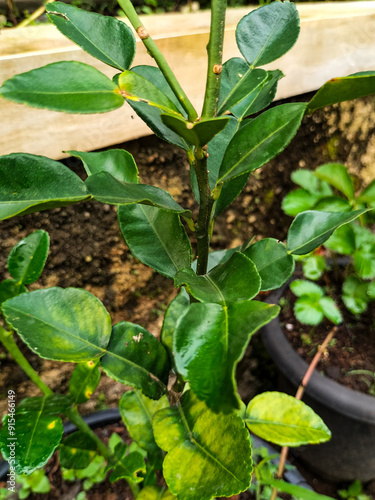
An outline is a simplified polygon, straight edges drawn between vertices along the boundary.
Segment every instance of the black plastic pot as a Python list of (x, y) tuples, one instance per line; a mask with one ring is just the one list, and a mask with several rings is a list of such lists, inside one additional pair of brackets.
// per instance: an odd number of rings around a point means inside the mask
[[(303, 400), (319, 414), (332, 432), (332, 439), (327, 443), (297, 448), (292, 450), (295, 455), (312, 469), (323, 477), (331, 481), (351, 481), (358, 479), (364, 482), (375, 479), (375, 397), (360, 393), (347, 388), (324, 376), (315, 371), (312, 376), (306, 389)], [(284, 335), (278, 317), (262, 329), (262, 340), (267, 350), (281, 374), (280, 381), (280, 389), (291, 394), (295, 393), (307, 369), (308, 365), (294, 350)], [(278, 303), (286, 286), (267, 297), (267, 303)]]

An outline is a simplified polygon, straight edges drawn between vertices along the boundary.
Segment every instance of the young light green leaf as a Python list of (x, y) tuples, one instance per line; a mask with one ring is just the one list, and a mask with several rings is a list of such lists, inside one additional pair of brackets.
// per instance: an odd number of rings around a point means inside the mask
[(243, 127), (235, 134), (226, 151), (220, 169), (219, 176), (217, 183), (219, 184), (261, 167), (285, 148), (293, 138), (299, 127), (305, 110), (305, 103), (291, 103), (281, 105), (266, 111)]
[(303, 324), (310, 325), (314, 326), (320, 324), (324, 317), (323, 309), (320, 303), (320, 299), (312, 295), (303, 295), (296, 300), (294, 307), (294, 313), (299, 322)]
[[(292, 172), (291, 177), (292, 181), (310, 193), (316, 195), (320, 194), (319, 183), (320, 185), (319, 179), (315, 175), (313, 171), (306, 169), (299, 169)], [(332, 194), (332, 190), (328, 187), (329, 191), (328, 195)]]
[(128, 322), (119, 322), (113, 328), (111, 338), (101, 362), (102, 369), (113, 379), (141, 390), (148, 397), (154, 399), (158, 399), (165, 393), (168, 380), (169, 368), (168, 356), (162, 344), (150, 333), (145, 329), (138, 325)]
[(116, 85), (108, 78), (95, 68), (83, 63), (74, 61), (63, 61), (54, 63), (17, 75), (6, 81), (0, 89), (0, 96), (12, 101), (40, 108), (69, 113), (77, 113), (86, 114), (107, 112), (122, 107), (124, 99)]
[[(194, 303), (189, 306), (186, 312), (178, 322), (174, 337), (174, 351), (176, 365), (180, 374), (189, 382), (192, 389), (199, 399), (203, 400), (213, 410), (228, 413), (239, 407), (239, 400), (236, 392), (235, 369), (247, 346), (251, 336), (262, 326), (278, 315), (279, 307), (250, 300), (240, 301), (224, 307), (218, 304), (208, 303)], [(204, 353), (211, 352), (209, 357)]]
[(297, 189), (292, 191), (285, 196), (282, 201), (282, 208), (285, 213), (290, 216), (295, 216), (302, 212), (307, 210), (311, 210), (319, 200), (318, 196), (304, 189)]
[(333, 78), (324, 84), (318, 91), (307, 105), (307, 113), (311, 113), (317, 109), (334, 104), (339, 102), (346, 101), (373, 94), (375, 93), (375, 72), (368, 72), (364, 73), (358, 73), (345, 77)]
[(147, 486), (142, 489), (140, 493), (137, 497), (137, 500), (177, 500), (177, 497), (171, 493), (168, 489), (156, 486)]
[(306, 278), (310, 280), (316, 281), (322, 276), (323, 272), (326, 268), (326, 261), (324, 257), (320, 255), (314, 253), (311, 254), (303, 260), (303, 273)]
[(125, 479), (130, 482), (137, 483), (143, 481), (143, 476), (146, 472), (146, 465), (143, 456), (138, 452), (132, 452), (127, 454), (127, 444), (120, 444), (116, 446), (114, 456), (112, 459), (113, 465), (113, 470), (110, 476), (110, 481), (114, 482), (120, 479)]
[(265, 392), (253, 398), (248, 405), (245, 420), (246, 424), (251, 432), (273, 443), (283, 446), (298, 446), (308, 444), (317, 444), (330, 440), (331, 433), (320, 417), (309, 407), (301, 401), (297, 400), (293, 397), (279, 392)]
[(8, 461), (12, 460), (12, 464), (17, 474), (30, 474), (35, 470), (44, 466), (48, 461), (59, 444), (63, 434), (63, 425), (60, 417), (50, 415), (46, 415), (42, 412), (31, 412), (18, 415), (17, 420), (17, 427), (18, 431), (15, 437), (11, 435), (14, 434), (8, 421), (9, 417), (5, 419), (3, 426), (0, 432), (0, 448), (3, 455), (4, 459)]
[(72, 397), (75, 404), (81, 404), (88, 400), (89, 400), (99, 383), (101, 377), (101, 373), (97, 361), (92, 360), (87, 362), (77, 364), (72, 374), (69, 384), (69, 392)]
[(363, 202), (371, 204), (375, 202), (375, 178), (362, 192), (358, 198), (358, 202)]
[(69, 205), (90, 198), (85, 185), (77, 175), (60, 163), (45, 157), (19, 153), (0, 157), (0, 221), (18, 215), (22, 215), (42, 210)]
[(321, 199), (314, 205), (313, 209), (318, 211), (329, 212), (348, 212), (352, 210), (352, 205), (346, 200), (340, 197), (336, 196), (328, 196), (330, 197), (325, 197)]
[(105, 16), (80, 9), (62, 2), (59, 1), (46, 4), (46, 9), (48, 17), (53, 24), (57, 27), (62, 34), (78, 45), (89, 54), (107, 64), (120, 70), (128, 70), (134, 58), (135, 50), (135, 38), (130, 28), (124, 23), (118, 20), (114, 17)]
[(202, 302), (220, 304), (224, 306), (236, 301), (249, 300), (259, 293), (261, 280), (254, 263), (246, 256), (240, 252), (236, 252), (226, 263), (219, 264), (206, 274), (202, 276), (197, 276), (191, 268), (185, 269), (176, 274), (175, 281), (175, 287), (185, 285), (189, 294)]
[(359, 249), (354, 252), (353, 258), (354, 266), (355, 270), (360, 278), (367, 280), (375, 278), (375, 244), (370, 245), (366, 245)]
[(243, 252), (254, 263), (261, 278), (261, 291), (266, 291), (278, 288), (288, 280), (293, 273), (295, 264), (293, 257), (289, 255), (284, 244), (272, 238), (266, 238), (252, 245)]
[(155, 207), (138, 205), (122, 206), (118, 207), (118, 220), (121, 232), (132, 254), (142, 262), (151, 267), (163, 275), (173, 278), (179, 270), (190, 266), (191, 260), (191, 248), (189, 240), (185, 230), (177, 214), (165, 211)]
[(189, 392), (182, 397), (182, 404), (159, 411), (154, 417), (153, 425), (156, 441), (161, 448), (168, 452), (163, 465), (164, 476), (171, 492), (176, 495), (182, 500), (209, 500), (214, 497), (229, 497), (247, 489), (250, 485), (252, 468), (250, 440), (241, 418), (234, 414), (229, 415), (215, 414), (208, 410), (201, 412), (188, 403)]
[(66, 289), (56, 288), (50, 288), (35, 291), (12, 298), (2, 304), (2, 310), (7, 323), (16, 331), (32, 350), (40, 356), (49, 359), (62, 361), (77, 362), (88, 361), (104, 354), (111, 335), (111, 319), (103, 304), (95, 297), (85, 290), (70, 288)]
[(290, 483), (286, 481), (269, 478), (262, 484), (276, 488), (281, 492), (288, 493), (286, 494), (292, 495), (293, 498), (297, 498), (303, 500), (333, 500), (333, 497), (323, 495), (299, 485)]
[(118, 180), (109, 173), (104, 171), (89, 176), (85, 182), (88, 191), (94, 199), (103, 203), (118, 205), (123, 205), (142, 204), (154, 206), (170, 212), (177, 213), (186, 217), (192, 218), (191, 211), (183, 208), (177, 203), (169, 193), (155, 186), (150, 185), (125, 182)]
[[(353, 200), (354, 196), (354, 188), (353, 183), (349, 175), (346, 167), (341, 164), (330, 163), (328, 164), (322, 165), (315, 170), (315, 175), (321, 180), (326, 182), (332, 186), (337, 189), (347, 197), (349, 201)], [(375, 91), (375, 83), (374, 85), (374, 93)]]
[(97, 446), (95, 441), (87, 434), (81, 431), (77, 431), (70, 435), (62, 441), (59, 453), (60, 465), (65, 468), (70, 469), (83, 469), (87, 467), (96, 455)]
[(371, 298), (368, 294), (368, 284), (362, 281), (361, 279), (354, 275), (351, 275), (346, 278), (343, 285), (342, 292), (343, 292), (342, 297), (344, 303), (348, 310), (355, 314), (360, 314), (367, 310), (369, 299)]
[(351, 224), (344, 224), (334, 231), (330, 238), (325, 242), (325, 247), (336, 252), (340, 254), (347, 255), (351, 255), (354, 253), (356, 245), (355, 241), (355, 237), (353, 228)]
[(202, 147), (206, 145), (219, 133), (223, 130), (230, 120), (230, 117), (216, 117), (209, 119), (203, 119), (197, 122), (192, 123), (180, 116), (167, 114), (161, 114), (160, 117), (164, 125), (165, 125), (179, 136), (183, 138), (189, 145), (196, 147)]
[(185, 312), (190, 303), (188, 296), (184, 290), (182, 289), (178, 295), (171, 301), (165, 313), (161, 333), (161, 341), (168, 353), (171, 364), (174, 366), (173, 344), (173, 340), (174, 334), (178, 320)]
[(332, 298), (326, 296), (319, 298), (319, 303), (322, 309), (324, 316), (327, 318), (336, 325), (341, 324), (343, 320), (342, 316), (335, 302)]
[(132, 155), (125, 150), (117, 149), (113, 149), (105, 151), (90, 153), (71, 150), (67, 152), (81, 160), (88, 176), (96, 174), (100, 172), (106, 172), (110, 174), (119, 181), (133, 183), (139, 183), (138, 170), (136, 164)]
[(292, 48), (298, 38), (300, 29), (298, 12), (294, 3), (290, 2), (275, 2), (252, 11), (241, 19), (236, 30), (236, 40), (240, 51), (250, 65), (254, 67), (265, 65), (279, 58)]
[(14, 297), (19, 295), (28, 291), (26, 287), (22, 284), (18, 283), (17, 281), (12, 279), (1, 281), (0, 286), (0, 305), (7, 300)]
[(297, 255), (304, 255), (310, 252), (325, 242), (337, 228), (355, 219), (368, 210), (358, 210), (346, 213), (333, 213), (313, 211), (308, 211), (298, 214), (290, 226), (287, 237), (287, 246), (289, 253)]
[(148, 452), (149, 456), (154, 456), (160, 452), (160, 450), (155, 441), (152, 426), (152, 419), (156, 412), (164, 408), (169, 406), (168, 400), (166, 396), (162, 396), (158, 401), (154, 401), (143, 395), (139, 390), (126, 392), (121, 398), (119, 402), (119, 408), (120, 414), (131, 437), (139, 446)]
[(324, 293), (321, 287), (315, 283), (310, 281), (302, 280), (295, 280), (290, 284), (290, 288), (297, 297), (301, 297), (305, 295), (318, 299), (323, 297)]
[(11, 275), (16, 279), (18, 283), (27, 285), (35, 282), (40, 276), (43, 270), (47, 258), (49, 246), (49, 234), (41, 229), (30, 234), (16, 244), (12, 249), (7, 260), (8, 269)]

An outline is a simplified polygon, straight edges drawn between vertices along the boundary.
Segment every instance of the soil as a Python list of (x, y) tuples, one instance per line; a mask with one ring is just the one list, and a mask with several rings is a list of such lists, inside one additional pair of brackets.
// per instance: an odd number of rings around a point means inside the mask
[[(96, 295), (110, 312), (114, 323), (125, 320), (141, 324), (157, 337), (159, 333), (165, 309), (176, 293), (172, 281), (157, 274), (131, 256), (117, 226), (115, 207), (94, 202), (85, 202), (76, 205), (16, 218), (0, 222), (0, 280), (7, 278), (6, 259), (11, 248), (22, 238), (36, 229), (44, 229), (49, 232), (51, 240), (49, 259), (41, 279), (29, 287), (30, 290), (47, 286), (82, 287)], [(313, 168), (326, 162), (333, 161), (346, 163), (353, 175), (362, 176), (366, 185), (374, 177), (375, 151), (375, 132), (372, 125), (375, 121), (375, 103), (373, 98), (366, 98), (353, 103), (343, 103), (304, 118), (303, 124), (294, 140), (283, 153), (253, 174), (239, 198), (217, 219), (212, 239), (212, 249), (217, 250), (237, 246), (252, 238), (271, 237), (284, 240), (292, 219), (281, 212), (281, 202), (286, 193), (295, 187), (290, 179), (291, 172), (298, 168)], [(156, 185), (169, 191), (180, 204), (196, 212), (196, 205), (189, 187), (189, 169), (184, 152), (151, 136), (117, 146), (134, 154), (140, 173), (142, 182)], [(274, 388), (275, 381), (267, 358), (256, 335), (237, 371), (240, 395), (246, 403), (259, 392)], [(39, 391), (34, 387), (8, 355), (0, 348), (0, 416), (6, 412), (5, 395), (9, 389), (16, 390), (18, 401), (27, 396), (39, 395)], [(51, 388), (60, 393), (66, 392), (74, 364), (53, 362), (39, 358), (22, 345), (22, 349), (32, 365)], [(127, 387), (104, 376), (90, 401), (81, 406), (82, 415), (104, 408), (116, 406), (119, 398)], [(84, 172), (79, 160), (71, 158), (63, 162), (83, 177)], [(292, 99), (298, 101), (311, 99), (311, 94)], [(188, 231), (194, 248), (194, 235)]]

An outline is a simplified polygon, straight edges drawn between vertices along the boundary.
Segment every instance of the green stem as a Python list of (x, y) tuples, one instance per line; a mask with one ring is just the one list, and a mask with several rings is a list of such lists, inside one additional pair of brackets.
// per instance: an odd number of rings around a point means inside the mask
[(159, 68), (162, 72), (172, 90), (188, 115), (188, 119), (192, 122), (196, 120), (198, 116), (195, 109), (180, 85), (166, 60), (154, 41), (148, 33), (135, 10), (130, 0), (118, 0), (119, 5), (121, 6), (133, 27), (141, 39), (147, 50), (155, 60)]
[(223, 46), (225, 25), (225, 16), (227, 5), (227, 0), (213, 0), (211, 3), (211, 17), (210, 38), (207, 46), (208, 62), (206, 89), (202, 114), (202, 118), (208, 118), (216, 116), (219, 96), (220, 84), (220, 75), (222, 67)]

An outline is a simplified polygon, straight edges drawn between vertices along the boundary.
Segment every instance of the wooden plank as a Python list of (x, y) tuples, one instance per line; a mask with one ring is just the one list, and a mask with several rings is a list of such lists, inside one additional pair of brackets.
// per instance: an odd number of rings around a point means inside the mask
[[(268, 67), (282, 69), (286, 76), (280, 83), (277, 98), (284, 98), (315, 90), (330, 78), (375, 68), (375, 1), (364, 2), (298, 4), (301, 20), (301, 35), (295, 47), (288, 54)], [(60, 158), (66, 156), (62, 151), (71, 149), (92, 150), (134, 139), (149, 134), (150, 130), (133, 112), (126, 104), (119, 110), (99, 115), (73, 115), (32, 108), (2, 100), (0, 106), (0, 155), (18, 151)], [(209, 28), (209, 12), (205, 11), (191, 14), (172, 14), (145, 17), (144, 21), (197, 109), (201, 109), (206, 70), (206, 47)], [(66, 39), (51, 25), (5, 30), (1, 33), (0, 54), (0, 79), (4, 80), (22, 72), (57, 61), (74, 60), (92, 64), (111, 78), (116, 71), (94, 59)], [(235, 42), (235, 27), (239, 19), (249, 11), (248, 7), (228, 10), (225, 45), (224, 60), (240, 55)], [(154, 64), (141, 43), (137, 41), (137, 52), (135, 64)]]

